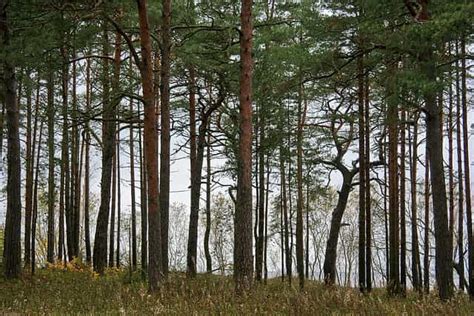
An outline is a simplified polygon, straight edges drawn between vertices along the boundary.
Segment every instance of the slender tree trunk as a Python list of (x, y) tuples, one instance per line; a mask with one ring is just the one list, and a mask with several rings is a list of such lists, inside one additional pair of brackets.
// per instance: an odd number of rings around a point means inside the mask
[(208, 273), (212, 273), (212, 259), (209, 246), (210, 239), (211, 225), (211, 174), (212, 170), (211, 165), (211, 136), (208, 131), (207, 144), (207, 152), (206, 156), (207, 160), (206, 188), (206, 226), (204, 238), (204, 247), (206, 262), (206, 270)]
[(465, 36), (461, 40), (461, 53), (462, 57), (461, 64), (461, 86), (462, 96), (461, 100), (462, 106), (463, 140), (464, 166), (464, 172), (466, 209), (467, 227), (468, 249), (468, 279), (469, 287), (468, 291), (471, 298), (474, 298), (474, 246), (472, 220), (471, 195), (470, 170), (469, 147), (469, 133), (467, 99), (467, 83), (466, 50), (466, 45)]
[[(463, 291), (466, 286), (464, 282), (464, 216), (464, 193), (463, 170), (463, 161), (462, 163), (463, 156), (462, 149), (463, 151), (461, 116), (461, 97), (460, 78), (459, 63), (457, 60), (456, 65), (456, 134), (457, 156), (458, 189), (458, 241), (457, 239), (458, 247), (458, 254), (459, 260), (458, 264), (459, 268), (458, 270), (459, 276), (459, 288)], [(456, 54), (459, 54), (458, 42), (456, 42)]]
[[(7, 133), (8, 143), (7, 164), (8, 168), (7, 179), (7, 199), (6, 216), (4, 238), (4, 251), (3, 256), (4, 274), (7, 279), (20, 277), (21, 269), (21, 173), (20, 150), (19, 119), (19, 107), (16, 101), (17, 85), (14, 67), (10, 62), (8, 56), (4, 59), (3, 68), (4, 100), (7, 113)], [(0, 0), (0, 36), (3, 40), (3, 46), (8, 48), (10, 33), (6, 11), (7, 7), (4, 0)]]
[(259, 136), (258, 159), (258, 181), (259, 185), (258, 188), (259, 192), (258, 197), (258, 215), (257, 219), (258, 231), (256, 243), (256, 280), (260, 282), (262, 279), (263, 266), (264, 248), (264, 236), (265, 214), (265, 144), (265, 116), (263, 103), (262, 103), (259, 110)]
[[(303, 196), (303, 133), (304, 117), (305, 115), (303, 107), (303, 87), (301, 82), (299, 90), (298, 105), (298, 115), (297, 138), (297, 170), (296, 172), (297, 188), (296, 233), (296, 256), (300, 290), (304, 288), (304, 282), (305, 278), (304, 271), (304, 259), (303, 220), (304, 199)], [(263, 158), (262, 160), (262, 166), (263, 164)]]
[[(111, 180), (113, 159), (115, 150), (115, 111), (113, 102), (111, 102), (109, 87), (109, 63), (107, 59), (104, 59), (103, 72), (103, 93), (102, 97), (103, 101), (103, 110), (102, 137), (102, 161), (100, 203), (94, 242), (93, 257), (93, 261), (94, 271), (103, 274), (107, 261), (107, 241), (110, 206), (111, 190)], [(109, 55), (109, 43), (107, 31), (104, 24), (103, 53), (104, 57)]]
[(400, 224), (400, 281), (401, 291), (404, 296), (406, 293), (406, 279), (407, 271), (406, 256), (407, 251), (406, 244), (406, 221), (405, 217), (406, 209), (406, 163), (405, 164), (406, 156), (406, 112), (403, 108), (401, 111), (401, 123), (399, 124), (400, 134), (400, 179)]
[[(117, 213), (117, 231), (116, 262), (116, 266), (119, 267), (120, 265), (120, 236), (121, 214), (121, 182), (120, 151), (120, 133), (117, 136), (116, 160), (117, 166), (116, 165), (117, 188), (117, 205), (116, 209)], [(135, 240), (132, 239), (132, 267), (135, 270), (137, 266), (137, 262), (136, 239), (136, 223), (134, 224), (132, 220), (132, 237), (135, 237)], [(135, 248), (135, 252), (133, 252), (134, 246)], [(120, 130), (119, 125), (117, 130)], [(133, 231), (135, 230), (135, 236)]]
[[(145, 277), (148, 265), (148, 222), (147, 201), (146, 197), (147, 191), (147, 180), (146, 169), (145, 152), (142, 146), (142, 130), (143, 129), (139, 128), (138, 135), (139, 156), (140, 178), (140, 202), (141, 224), (141, 258), (142, 276)], [(140, 104), (138, 104), (138, 111), (140, 114)]]
[[(79, 258), (80, 230), (80, 188), (79, 165), (79, 138), (77, 114), (78, 110), (77, 93), (76, 94), (77, 84), (77, 79), (76, 62), (73, 62), (72, 69), (72, 116), (71, 114), (72, 122), (72, 137), (71, 141), (72, 145), (71, 166), (72, 175), (71, 188), (71, 208), (73, 216), (73, 240), (74, 256)], [(73, 47), (72, 59), (76, 57), (75, 47)]]
[[(153, 292), (157, 291), (160, 287), (163, 276), (163, 260), (161, 222), (159, 201), (158, 180), (158, 163), (156, 117), (156, 109), (154, 105), (153, 72), (153, 66), (151, 54), (151, 39), (147, 13), (147, 0), (137, 0), (139, 17), (140, 33), (141, 53), (142, 57), (140, 65), (144, 104), (144, 141), (146, 161), (148, 211), (150, 229), (148, 231), (149, 245), (150, 245), (148, 270), (149, 284), (149, 290)], [(169, 24), (169, 18), (171, 11), (171, 7), (170, 0), (163, 0), (163, 10), (164, 24)]]
[(60, 192), (60, 219), (61, 221), (61, 212), (65, 218), (66, 225), (65, 234), (66, 239), (68, 260), (70, 261), (74, 258), (73, 241), (73, 223), (70, 205), (70, 182), (71, 176), (69, 162), (70, 164), (69, 153), (69, 134), (68, 111), (68, 101), (69, 77), (68, 54), (66, 47), (66, 43), (64, 43), (61, 52), (63, 61), (62, 74), (62, 112), (63, 120), (62, 133), (63, 131), (62, 140), (62, 151), (61, 158), (62, 165), (61, 165), (63, 177), (62, 194)]
[(187, 273), (188, 277), (196, 277), (197, 253), (198, 225), (199, 211), (199, 193), (201, 186), (201, 178), (197, 178), (198, 172), (197, 167), (196, 128), (196, 113), (195, 90), (195, 71), (193, 66), (189, 66), (189, 81), (188, 85), (189, 93), (189, 105), (190, 127), (190, 164), (191, 186), (191, 205), (189, 227), (189, 231), (187, 253)]
[(115, 155), (113, 159), (112, 167), (111, 194), (111, 210), (110, 217), (109, 240), (109, 250), (108, 257), (109, 267), (114, 267), (114, 253), (115, 247), (114, 243), (115, 237), (114, 239), (115, 227), (115, 213), (117, 202), (116, 204), (117, 188), (117, 156)]
[[(24, 242), (25, 247), (24, 256), (24, 266), (28, 269), (31, 259), (31, 219), (32, 215), (33, 191), (34, 162), (36, 142), (38, 115), (40, 86), (39, 73), (37, 73), (38, 78), (36, 92), (34, 115), (34, 123), (32, 123), (32, 116), (33, 116), (31, 96), (31, 87), (27, 93), (27, 122), (26, 131), (27, 135), (26, 144), (26, 148), (27, 152), (26, 157), (26, 173), (25, 196), (25, 219)], [(33, 135), (32, 132), (32, 125), (33, 127)]]
[(47, 92), (47, 102), (48, 124), (48, 217), (47, 221), (48, 225), (47, 236), (47, 260), (50, 264), (54, 262), (54, 244), (55, 240), (54, 231), (54, 220), (55, 216), (54, 212), (55, 204), (55, 175), (54, 171), (55, 167), (54, 146), (54, 138), (55, 134), (54, 125), (55, 114), (54, 105), (54, 79), (53, 74), (51, 71), (48, 75)]
[(38, 144), (36, 160), (36, 165), (34, 185), (33, 192), (33, 201), (32, 222), (32, 226), (31, 257), (31, 272), (34, 276), (36, 265), (36, 229), (37, 225), (38, 203), (38, 194), (39, 172), (40, 168), (39, 167), (41, 147), (42, 136), (43, 124), (43, 119), (40, 124)]
[(170, 110), (169, 106), (170, 98), (170, 64), (171, 42), (171, 0), (162, 0), (163, 5), (162, 14), (162, 47), (160, 95), (161, 99), (161, 137), (160, 170), (160, 198), (161, 228), (161, 244), (163, 271), (164, 275), (168, 276), (168, 241), (169, 219), (170, 163)]
[(239, 95), (240, 109), (240, 119), (239, 126), (240, 132), (239, 147), (237, 197), (237, 201), (234, 220), (234, 276), (236, 287), (236, 292), (241, 293), (247, 290), (252, 286), (253, 270), (252, 243), (252, 175), (251, 177), (252, 168), (252, 67), (252, 0), (243, 0), (241, 8), (240, 59), (240, 91)]
[(430, 285), (430, 264), (429, 260), (430, 244), (429, 237), (430, 215), (429, 217), (430, 203), (429, 199), (430, 193), (430, 175), (428, 151), (426, 147), (425, 156), (425, 184), (424, 182), (425, 190), (424, 195), (425, 213), (424, 219), (425, 223), (424, 234), (424, 291), (427, 295), (429, 293)]
[(287, 196), (286, 179), (286, 175), (284, 153), (283, 145), (281, 142), (279, 155), (280, 157), (280, 170), (281, 190), (282, 208), (284, 228), (284, 238), (285, 242), (284, 245), (286, 272), (288, 280), (291, 285), (292, 273), (292, 261), (289, 242), (289, 230), (288, 207)]
[(365, 117), (364, 123), (365, 133), (364, 131), (365, 141), (365, 169), (366, 167), (365, 175), (366, 179), (365, 196), (366, 207), (365, 205), (366, 213), (366, 231), (365, 252), (366, 258), (365, 262), (366, 272), (366, 289), (369, 293), (372, 289), (372, 259), (371, 242), (372, 238), (371, 234), (372, 230), (371, 199), (370, 172), (370, 107), (369, 96), (370, 92), (369, 81), (369, 77), (368, 73), (365, 77), (365, 85), (364, 89), (365, 95), (364, 99), (365, 103), (365, 109), (364, 113)]
[(418, 227), (418, 219), (417, 210), (418, 206), (417, 201), (417, 172), (418, 150), (418, 114), (414, 114), (414, 121), (413, 136), (408, 139), (412, 142), (409, 146), (410, 165), (411, 177), (411, 232), (412, 254), (412, 270), (413, 286), (416, 291), (421, 292), (422, 288), (421, 280), (422, 281), (419, 250)]
[(359, 280), (358, 284), (361, 292), (365, 292), (366, 288), (366, 255), (365, 251), (366, 243), (365, 239), (366, 235), (366, 226), (365, 228), (366, 220), (366, 184), (367, 180), (365, 162), (366, 164), (365, 154), (365, 115), (365, 105), (364, 98), (365, 94), (364, 85), (364, 70), (363, 57), (361, 56), (357, 60), (358, 72), (358, 98), (359, 120), (359, 197), (359, 219), (358, 249), (358, 276)]
[[(90, 183), (89, 179), (90, 175), (90, 144), (91, 140), (89, 127), (89, 123), (90, 122), (86, 121), (85, 130), (85, 155), (84, 178), (84, 226), (86, 258), (86, 263), (91, 265), (92, 259), (91, 252), (90, 229), (90, 216), (89, 212), (90, 204)], [(86, 111), (89, 112), (91, 108), (92, 89), (91, 82), (91, 63), (90, 59), (87, 59), (86, 64)]]
[[(398, 165), (397, 161), (398, 149), (398, 106), (394, 97), (396, 91), (393, 80), (387, 79), (391, 81), (388, 83), (389, 101), (388, 99), (387, 117), (389, 140), (388, 148), (389, 152), (388, 172), (389, 174), (389, 224), (390, 254), (389, 258), (390, 268), (388, 290), (391, 295), (398, 294), (400, 293), (400, 268), (399, 245), (400, 241), (399, 236), (399, 210), (398, 197), (399, 193), (398, 186)], [(393, 74), (396, 70), (394, 65), (390, 65)]]
[[(136, 203), (135, 180), (135, 160), (134, 135), (133, 126), (131, 123), (130, 128), (129, 142), (130, 160), (130, 175), (131, 187), (130, 185), (131, 191), (131, 207), (132, 219), (136, 218)], [(133, 117), (133, 102), (130, 98), (130, 113)], [(119, 252), (119, 239), (117, 239), (117, 255)], [(146, 256), (144, 259), (142, 254), (142, 265), (146, 260)], [(119, 266), (119, 261), (117, 257), (117, 263)], [(146, 243), (143, 239), (141, 243), (145, 242)], [(119, 224), (119, 230), (120, 228), (120, 222)], [(136, 238), (136, 234), (134, 237)], [(133, 236), (133, 231), (132, 234)]]

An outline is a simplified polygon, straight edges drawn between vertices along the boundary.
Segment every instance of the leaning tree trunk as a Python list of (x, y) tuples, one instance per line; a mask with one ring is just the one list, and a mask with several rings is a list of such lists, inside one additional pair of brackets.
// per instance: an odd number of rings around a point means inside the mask
[[(94, 271), (103, 274), (107, 261), (107, 242), (109, 214), (110, 210), (111, 186), (112, 167), (115, 148), (115, 112), (110, 100), (109, 89), (109, 63), (107, 59), (104, 59), (103, 70), (103, 93), (102, 97), (103, 101), (103, 113), (102, 134), (102, 166), (101, 175), (100, 204), (98, 213), (93, 252), (93, 263)], [(103, 52), (104, 57), (109, 55), (109, 42), (107, 32), (104, 25)]]

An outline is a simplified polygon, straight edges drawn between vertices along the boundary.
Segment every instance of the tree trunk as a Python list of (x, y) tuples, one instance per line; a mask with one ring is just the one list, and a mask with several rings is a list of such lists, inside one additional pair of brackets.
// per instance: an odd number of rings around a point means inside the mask
[[(7, 127), (8, 147), (7, 162), (8, 169), (7, 178), (7, 201), (6, 216), (4, 238), (4, 251), (3, 256), (4, 270), (4, 274), (7, 279), (20, 277), (21, 269), (21, 173), (20, 150), (19, 119), (19, 108), (16, 99), (16, 82), (14, 66), (9, 61), (9, 56), (4, 59), (3, 66), (4, 101), (7, 113)], [(8, 48), (10, 32), (7, 18), (6, 5), (5, 0), (0, 0), (0, 36), (3, 40), (3, 46)]]
[(466, 50), (465, 36), (461, 40), (461, 51), (462, 57), (461, 64), (461, 77), (462, 105), (463, 137), (464, 169), (465, 179), (464, 177), (465, 185), (466, 207), (467, 227), (468, 249), (468, 272), (469, 294), (471, 298), (474, 298), (474, 246), (472, 220), (470, 173), (469, 145), (468, 120), (467, 95), (467, 83)]
[[(103, 72), (103, 93), (102, 97), (103, 101), (103, 113), (102, 134), (102, 158), (101, 185), (100, 194), (101, 198), (97, 220), (93, 253), (93, 261), (94, 271), (103, 275), (107, 260), (107, 240), (109, 215), (110, 209), (111, 187), (111, 180), (113, 159), (115, 151), (115, 110), (109, 94), (109, 63), (107, 59), (104, 59)], [(104, 24), (103, 53), (104, 57), (109, 55), (109, 43), (107, 31)]]
[(421, 292), (422, 288), (422, 280), (419, 249), (418, 228), (418, 219), (417, 210), (418, 206), (417, 201), (417, 172), (418, 150), (418, 114), (414, 114), (414, 126), (413, 135), (409, 140), (413, 137), (412, 144), (408, 144), (410, 150), (409, 155), (411, 159), (410, 161), (411, 181), (411, 233), (412, 253), (412, 270), (413, 286), (416, 291)]
[(405, 165), (406, 153), (406, 140), (406, 111), (403, 109), (401, 109), (401, 123), (399, 124), (400, 134), (400, 179), (400, 188), (399, 192), (400, 196), (400, 245), (400, 281), (401, 291), (404, 296), (406, 293), (406, 276), (407, 272), (406, 265), (406, 222), (405, 218), (406, 208), (406, 169)]
[[(135, 180), (135, 166), (134, 137), (133, 124), (131, 124), (130, 127), (129, 143), (130, 157), (130, 177), (131, 187), (130, 185), (131, 193), (131, 202), (132, 224), (134, 228), (136, 224), (132, 223), (136, 221), (136, 203)], [(133, 102), (130, 98), (130, 114), (133, 118)], [(119, 239), (117, 239), (117, 255), (119, 252)], [(136, 238), (136, 227), (134, 232), (132, 231), (133, 238), (137, 239)], [(146, 256), (144, 259), (142, 253), (142, 265), (145, 260), (146, 263)], [(119, 265), (119, 261), (117, 257), (117, 265)], [(120, 230), (120, 222), (118, 227)], [(141, 243), (145, 242), (143, 239)], [(136, 257), (136, 252), (135, 255)]]
[(170, 96), (170, 64), (171, 42), (171, 0), (162, 0), (163, 5), (162, 14), (162, 47), (160, 96), (161, 98), (161, 137), (160, 170), (160, 198), (161, 228), (161, 244), (163, 271), (164, 275), (168, 276), (168, 247), (169, 213), (170, 169), (170, 110), (169, 106)]
[(238, 168), (237, 199), (234, 222), (234, 276), (237, 294), (249, 290), (252, 284), (253, 272), (252, 241), (252, 142), (252, 41), (252, 0), (243, 0), (241, 8), (240, 59), (240, 91), (239, 95), (240, 109), (240, 117), (239, 128), (240, 130)]
[[(400, 286), (399, 263), (399, 210), (398, 197), (399, 193), (398, 186), (398, 165), (397, 160), (398, 150), (398, 105), (395, 97), (396, 91), (393, 80), (389, 77), (388, 90), (387, 119), (389, 139), (389, 155), (388, 169), (389, 177), (389, 227), (390, 253), (389, 262), (390, 268), (388, 290), (391, 295), (399, 294), (401, 289)], [(391, 70), (390, 73), (393, 74), (396, 70), (395, 65), (390, 65)]]
[(188, 236), (187, 255), (187, 277), (196, 277), (197, 251), (198, 228), (199, 208), (200, 201), (199, 196), (201, 185), (201, 178), (196, 178), (202, 172), (197, 170), (197, 164), (196, 157), (197, 159), (196, 138), (196, 116), (195, 87), (195, 71), (193, 66), (189, 66), (189, 81), (188, 85), (189, 93), (189, 105), (190, 127), (190, 165), (191, 187), (191, 196), (190, 200), (191, 204)]
[[(117, 205), (116, 209), (117, 213), (117, 234), (116, 239), (117, 237), (116, 256), (116, 266), (119, 267), (120, 265), (120, 236), (121, 214), (121, 190), (120, 153), (120, 134), (117, 134), (116, 162), (117, 164), (116, 168), (117, 185), (116, 183), (117, 189)], [(132, 219), (132, 236), (135, 240), (132, 239), (132, 262), (133, 269), (136, 269), (137, 265), (136, 237), (136, 223), (133, 223)], [(133, 252), (134, 246), (135, 248), (135, 252)], [(119, 125), (117, 130), (120, 130)]]
[[(91, 252), (90, 229), (90, 216), (89, 212), (90, 202), (90, 187), (89, 183), (90, 171), (90, 144), (91, 140), (89, 127), (90, 129), (89, 121), (86, 121), (85, 126), (85, 155), (84, 178), (84, 226), (86, 258), (86, 263), (91, 265), (92, 259)], [(89, 112), (91, 108), (92, 90), (91, 80), (90, 76), (91, 74), (90, 59), (87, 59), (86, 64), (86, 111)]]
[[(117, 202), (116, 204), (117, 188), (117, 156), (115, 155), (113, 159), (112, 168), (111, 192), (111, 210), (110, 217), (109, 240), (108, 267), (114, 267), (114, 253), (115, 247), (114, 243), (115, 239), (114, 237), (115, 233), (115, 213)], [(115, 149), (117, 146), (115, 144)]]
[(336, 268), (337, 248), (342, 219), (344, 212), (346, 208), (348, 199), (351, 189), (352, 181), (354, 174), (342, 166), (339, 169), (342, 175), (343, 182), (338, 193), (338, 199), (336, 207), (332, 214), (329, 235), (326, 245), (324, 264), (323, 265), (324, 279), (326, 284), (331, 285), (335, 284), (336, 280)]
[[(148, 267), (149, 289), (152, 293), (159, 289), (163, 277), (162, 242), (161, 222), (159, 206), (158, 177), (157, 141), (156, 118), (156, 109), (154, 105), (153, 72), (153, 65), (151, 55), (151, 40), (147, 12), (147, 0), (137, 0), (139, 18), (141, 53), (142, 57), (140, 65), (140, 69), (143, 92), (144, 106), (144, 136), (145, 156), (147, 180), (147, 190), (149, 225), (149, 262)], [(170, 0), (163, 0), (163, 11), (164, 23), (169, 25), (169, 18), (171, 11)]]
[(365, 116), (364, 112), (365, 108), (364, 95), (365, 97), (364, 82), (364, 72), (363, 57), (361, 56), (357, 59), (358, 75), (358, 93), (359, 127), (359, 207), (358, 225), (359, 229), (358, 240), (358, 276), (359, 280), (358, 284), (361, 292), (365, 292), (366, 286), (366, 267), (365, 263), (366, 257), (365, 251), (366, 223), (366, 184), (367, 180), (365, 162), (366, 164), (365, 141)]
[[(304, 259), (303, 218), (304, 201), (303, 194), (303, 134), (304, 118), (305, 114), (303, 108), (303, 84), (301, 83), (299, 88), (298, 107), (297, 146), (297, 169), (296, 173), (297, 187), (296, 233), (296, 251), (297, 267), (300, 289), (304, 289), (304, 282), (305, 278), (304, 269)], [(261, 162), (263, 168), (263, 159), (262, 157)], [(263, 180), (261, 185), (263, 188)], [(262, 212), (262, 218), (264, 215)]]
[(424, 291), (427, 295), (429, 292), (430, 285), (430, 281), (429, 277), (430, 275), (429, 258), (430, 247), (429, 236), (429, 232), (430, 220), (429, 211), (430, 207), (429, 203), (430, 189), (430, 185), (429, 178), (430, 174), (429, 163), (428, 150), (429, 149), (425, 148), (425, 184), (424, 182), (425, 190), (424, 195), (425, 213), (424, 220), (425, 224), (424, 235)]
[[(456, 134), (457, 156), (458, 189), (458, 238), (457, 242), (458, 246), (458, 265), (459, 267), (458, 272), (460, 276), (459, 279), (459, 288), (463, 291), (466, 286), (464, 282), (464, 216), (464, 193), (463, 170), (463, 165), (462, 161), (463, 157), (462, 127), (461, 122), (461, 97), (460, 78), (459, 63), (457, 60), (456, 65)], [(456, 42), (456, 54), (459, 54), (458, 42)]]
[(366, 181), (365, 185), (366, 219), (366, 229), (365, 252), (366, 258), (365, 262), (366, 268), (366, 289), (369, 293), (372, 289), (372, 253), (371, 249), (372, 231), (371, 199), (370, 172), (370, 108), (369, 95), (370, 91), (369, 82), (369, 76), (367, 73), (365, 77), (366, 78), (364, 90), (365, 91), (365, 95), (364, 99), (365, 103), (365, 109), (364, 113), (365, 117), (364, 124), (365, 122), (365, 130), (364, 134), (365, 138), (365, 164), (366, 172), (365, 170)]
[(54, 103), (54, 80), (53, 73), (49, 71), (47, 86), (47, 104), (48, 126), (48, 198), (48, 216), (47, 221), (48, 225), (47, 234), (47, 260), (50, 264), (54, 262), (54, 243), (55, 239), (54, 232), (54, 220), (55, 216), (54, 212), (55, 202), (55, 175), (54, 171), (55, 167), (54, 146), (54, 138), (55, 134), (54, 125), (55, 114)]
[[(32, 123), (32, 117), (33, 113), (31, 106), (31, 88), (28, 88), (29, 92), (27, 92), (27, 105), (26, 148), (26, 173), (25, 196), (25, 219), (24, 242), (25, 246), (24, 257), (24, 266), (29, 267), (31, 259), (31, 219), (32, 215), (33, 193), (34, 159), (35, 155), (36, 139), (38, 118), (39, 98), (40, 87), (39, 72), (38, 75), (34, 114), (34, 123)], [(32, 131), (32, 125), (33, 127), (33, 134)]]
[(212, 273), (212, 259), (209, 246), (210, 241), (211, 223), (211, 170), (212, 172), (211, 163), (211, 136), (208, 131), (207, 146), (207, 152), (206, 156), (207, 160), (206, 188), (206, 226), (204, 238), (204, 247), (206, 262), (206, 270), (208, 273)]
[(280, 162), (280, 171), (281, 189), (282, 211), (283, 222), (284, 232), (284, 247), (282, 246), (284, 249), (285, 257), (286, 272), (288, 280), (291, 285), (292, 273), (292, 260), (289, 242), (289, 227), (288, 210), (287, 197), (286, 178), (285, 161), (284, 157), (283, 140), (282, 138), (279, 150)]
[(40, 168), (39, 167), (41, 147), (42, 136), (43, 124), (43, 119), (40, 125), (39, 133), (38, 146), (36, 160), (36, 165), (34, 185), (33, 192), (33, 199), (32, 222), (32, 231), (31, 238), (32, 236), (31, 249), (31, 272), (34, 276), (36, 265), (36, 229), (37, 225), (38, 203), (38, 194), (39, 172)]
[[(72, 121), (72, 137), (71, 141), (72, 145), (71, 152), (72, 152), (71, 159), (71, 172), (72, 176), (71, 187), (71, 207), (73, 222), (73, 242), (74, 256), (79, 258), (80, 230), (80, 188), (79, 165), (79, 139), (77, 115), (78, 109), (77, 95), (76, 91), (77, 87), (76, 62), (73, 62), (72, 69), (72, 116), (71, 114)], [(73, 47), (72, 59), (76, 57), (75, 47)]]

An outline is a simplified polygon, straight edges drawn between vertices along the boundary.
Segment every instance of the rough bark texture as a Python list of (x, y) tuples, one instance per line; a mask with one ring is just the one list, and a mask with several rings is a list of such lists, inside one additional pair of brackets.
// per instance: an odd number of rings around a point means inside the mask
[[(137, 0), (139, 17), (140, 33), (141, 55), (140, 71), (143, 91), (144, 107), (144, 139), (147, 182), (147, 189), (149, 228), (148, 232), (149, 250), (149, 262), (148, 267), (149, 289), (152, 292), (157, 291), (160, 287), (163, 276), (162, 253), (162, 241), (161, 222), (159, 206), (158, 177), (158, 170), (156, 116), (156, 109), (154, 105), (153, 72), (153, 67), (151, 51), (151, 40), (147, 12), (147, 0)], [(163, 16), (171, 14), (170, 0), (163, 0)]]
[(170, 99), (170, 72), (171, 34), (171, 0), (163, 0), (162, 19), (162, 47), (160, 96), (161, 98), (161, 136), (160, 169), (160, 198), (161, 230), (161, 244), (163, 272), (166, 277), (168, 273), (168, 241), (169, 219), (169, 202), (170, 180), (170, 111), (169, 107)]
[[(14, 68), (7, 58), (3, 62), (3, 82), (5, 91), (4, 100), (7, 113), (7, 137), (8, 143), (7, 164), (8, 168), (7, 175), (7, 200), (6, 217), (4, 237), (4, 251), (3, 255), (4, 271), (5, 278), (15, 278), (19, 277), (21, 270), (21, 174), (19, 124), (19, 110), (16, 98), (17, 86)], [(8, 47), (9, 43), (9, 31), (5, 0), (0, 0), (0, 38), (4, 47)]]
[(252, 0), (242, 0), (240, 20), (241, 21), (240, 44), (240, 91), (239, 95), (240, 109), (239, 131), (240, 129), (238, 168), (237, 201), (234, 222), (234, 276), (237, 294), (250, 289), (252, 284), (253, 272), (252, 239), (252, 178), (251, 174), (252, 170), (252, 67)]

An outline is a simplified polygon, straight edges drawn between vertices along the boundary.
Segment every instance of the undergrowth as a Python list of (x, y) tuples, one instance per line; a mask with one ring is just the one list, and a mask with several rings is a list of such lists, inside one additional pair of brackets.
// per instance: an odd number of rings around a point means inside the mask
[(188, 280), (183, 273), (172, 273), (168, 281), (157, 294), (148, 293), (146, 283), (141, 280), (140, 272), (135, 272), (131, 276), (127, 270), (109, 269), (102, 278), (90, 270), (87, 266), (75, 262), (65, 265), (61, 263), (37, 271), (36, 276), (25, 274), (20, 280), (8, 281), (0, 278), (0, 314), (20, 313), (31, 314), (140, 314), (169, 314), (173, 315), (206, 314), (259, 314), (328, 315), (351, 314), (392, 315), (474, 315), (474, 305), (465, 294), (458, 294), (451, 301), (443, 303), (434, 294), (422, 297), (410, 291), (406, 298), (389, 298), (381, 288), (368, 295), (361, 294), (355, 289), (336, 287), (329, 288), (318, 282), (307, 282), (303, 292), (277, 279), (269, 280), (267, 285), (257, 284), (252, 291), (241, 297), (235, 295), (232, 278), (209, 275), (200, 275), (192, 280)]

